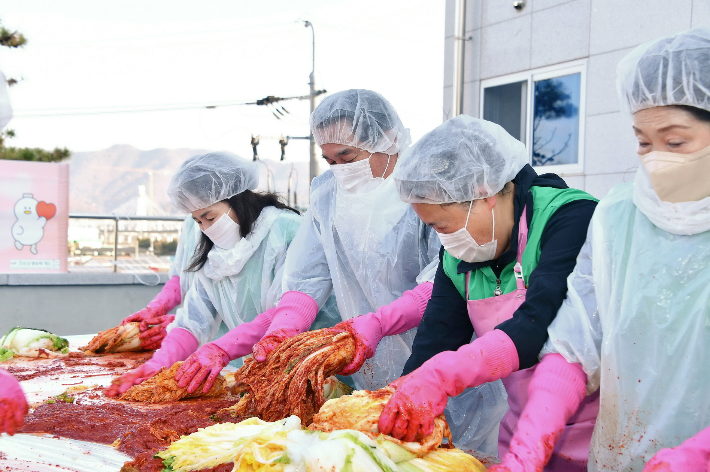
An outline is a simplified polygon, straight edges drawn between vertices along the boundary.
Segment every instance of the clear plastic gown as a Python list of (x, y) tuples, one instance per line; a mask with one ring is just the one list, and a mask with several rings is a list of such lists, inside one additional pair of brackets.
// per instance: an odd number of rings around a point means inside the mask
[[(182, 307), (178, 310), (174, 326), (185, 328), (195, 335), (201, 345), (215, 339), (222, 321), (231, 330), (243, 323), (251, 321), (259, 314), (277, 305), (282, 295), (282, 279), (287, 250), (303, 218), (288, 210), (265, 207), (257, 219), (250, 234), (240, 240), (232, 250), (224, 250), (215, 246), (211, 249), (205, 266), (196, 273)], [(323, 320), (333, 323), (339, 318), (333, 299), (323, 304), (319, 315)]]
[(569, 361), (581, 364), (588, 378), (588, 394), (600, 388), (600, 413), (596, 423), (590, 453), (589, 470), (639, 471), (659, 449), (677, 446), (710, 424), (710, 380), (704, 364), (710, 356), (710, 230), (689, 236), (673, 234), (654, 225), (633, 202), (634, 182), (614, 188), (598, 205), (574, 271), (568, 279), (568, 296), (549, 329), (550, 337), (541, 354), (557, 351)]

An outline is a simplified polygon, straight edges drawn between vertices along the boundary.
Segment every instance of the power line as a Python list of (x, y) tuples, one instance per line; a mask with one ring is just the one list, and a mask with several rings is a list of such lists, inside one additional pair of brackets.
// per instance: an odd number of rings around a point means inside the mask
[[(270, 108), (275, 108), (274, 104), (278, 102), (292, 100), (309, 100), (309, 95), (286, 97), (268, 96), (264, 98), (249, 102), (237, 102), (233, 101), (219, 102), (208, 104), (188, 104), (162, 105), (116, 108), (99, 108), (43, 110), (39, 109), (32, 110), (18, 111), (14, 114), (14, 118), (30, 118), (49, 117), (103, 115), (131, 113), (137, 113), (202, 109), (212, 109), (235, 106), (255, 105), (260, 106), (266, 106)], [(325, 93), (325, 91), (317, 91), (320, 93)], [(276, 110), (283, 115), (278, 109)]]
[(239, 106), (251, 104), (246, 102), (223, 102), (209, 105), (191, 105), (187, 104), (183, 105), (159, 105), (151, 107), (117, 108), (103, 108), (67, 110), (30, 110), (15, 112), (13, 118), (28, 118), (47, 117), (70, 116), (105, 115), (112, 114), (175, 111), (197, 109), (213, 109), (219, 107)]

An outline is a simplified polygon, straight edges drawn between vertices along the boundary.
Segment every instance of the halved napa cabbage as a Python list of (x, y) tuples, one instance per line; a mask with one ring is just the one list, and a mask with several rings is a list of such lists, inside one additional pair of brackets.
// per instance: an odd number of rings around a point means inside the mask
[(8, 332), (0, 341), (0, 361), (9, 360), (15, 355), (27, 357), (42, 357), (54, 355), (57, 351), (62, 354), (67, 354), (69, 344), (67, 339), (58, 336), (44, 330), (29, 328), (15, 327)]
[(477, 460), (459, 450), (437, 450), (420, 459), (399, 445), (383, 439), (375, 441), (359, 431), (349, 430), (339, 430), (328, 433), (301, 429), (299, 417), (292, 417), (271, 424), (253, 417), (238, 424), (220, 424), (202, 429), (173, 443), (166, 451), (160, 452), (155, 456), (163, 458), (167, 471), (185, 472), (214, 467), (234, 461), (234, 472), (401, 472), (480, 471), (486, 470)]
[(330, 377), (326, 378), (323, 385), (324, 397), (327, 401), (328, 400), (339, 398), (345, 395), (349, 395), (353, 392), (353, 388), (344, 383), (339, 380), (334, 376)]
[(421, 458), (417, 458), (397, 464), (398, 472), (447, 472), (456, 471), (479, 472), (485, 472), (486, 468), (478, 460), (458, 449), (439, 449), (428, 454)]
[[(190, 435), (181, 437), (178, 441), (172, 443), (167, 450), (157, 453), (156, 457), (162, 458), (168, 470), (179, 471), (194, 471), (207, 468), (213, 468), (219, 465), (235, 461), (241, 454), (256, 451), (255, 457), (267, 461), (271, 458), (275, 460), (283, 456), (286, 449), (286, 436), (289, 430), (300, 430), (301, 426), (299, 417), (292, 416), (286, 419), (272, 423), (263, 421), (257, 418), (251, 418), (237, 424), (229, 423), (218, 424), (201, 429)], [(283, 469), (272, 469), (277, 472)], [(246, 468), (236, 470), (250, 470)], [(270, 469), (260, 469), (266, 471)]]
[[(329, 433), (306, 431), (293, 431), (288, 434), (288, 455), (295, 470), (305, 470), (309, 472), (329, 472), (333, 471), (352, 472), (398, 472), (395, 464), (389, 457), (386, 451), (375, 442), (361, 432), (350, 430), (343, 430)], [(290, 467), (286, 467), (284, 472), (289, 472)]]

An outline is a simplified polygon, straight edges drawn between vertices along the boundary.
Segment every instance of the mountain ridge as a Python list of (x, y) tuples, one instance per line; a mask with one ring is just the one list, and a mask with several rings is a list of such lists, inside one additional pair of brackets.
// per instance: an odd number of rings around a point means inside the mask
[[(147, 195), (150, 191), (150, 173), (153, 173), (153, 187), (154, 203), (168, 214), (179, 215), (180, 213), (172, 204), (167, 194), (167, 189), (172, 176), (182, 162), (192, 156), (209, 152), (209, 150), (184, 148), (159, 148), (148, 150), (142, 150), (126, 144), (117, 144), (103, 150), (84, 152), (75, 152), (68, 161), (70, 165), (70, 211), (74, 213), (90, 213), (109, 214), (126, 203), (139, 196), (139, 186), (145, 186)], [(262, 160), (260, 166), (260, 181), (259, 190), (267, 190), (266, 167), (268, 167), (273, 177), (272, 189), (286, 198), (289, 174), (293, 165), (299, 177), (297, 188), (299, 206), (306, 206), (308, 201), (308, 186), (306, 185), (308, 173), (308, 162), (301, 162)]]

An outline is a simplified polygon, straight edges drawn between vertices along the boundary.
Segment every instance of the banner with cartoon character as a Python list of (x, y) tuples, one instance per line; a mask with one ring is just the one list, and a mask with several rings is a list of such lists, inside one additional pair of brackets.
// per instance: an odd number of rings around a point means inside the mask
[(67, 272), (69, 164), (0, 160), (0, 273), (18, 273)]

